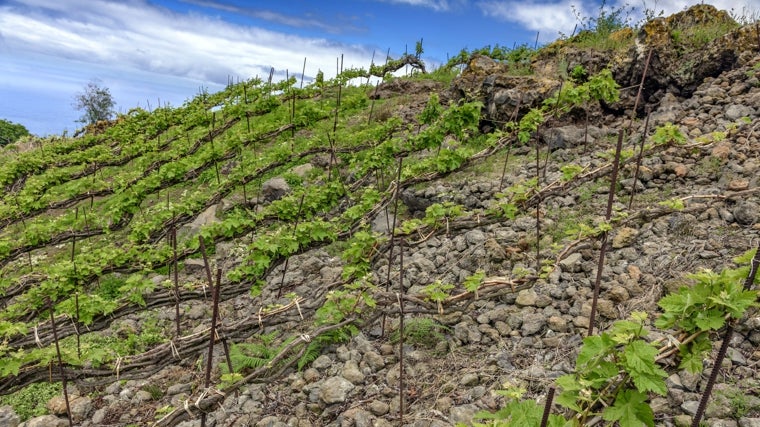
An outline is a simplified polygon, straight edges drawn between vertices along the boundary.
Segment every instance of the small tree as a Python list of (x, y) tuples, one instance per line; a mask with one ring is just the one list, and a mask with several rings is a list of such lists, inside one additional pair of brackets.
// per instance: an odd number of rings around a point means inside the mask
[(30, 135), (29, 131), (22, 125), (4, 119), (0, 119), (0, 146), (2, 146), (13, 143), (17, 141), (24, 136)]
[(96, 123), (101, 120), (109, 120), (115, 115), (114, 107), (115, 103), (108, 87), (100, 87), (100, 80), (91, 80), (87, 84), (82, 92), (75, 95), (73, 106), (76, 110), (85, 112), (78, 121), (87, 125)]

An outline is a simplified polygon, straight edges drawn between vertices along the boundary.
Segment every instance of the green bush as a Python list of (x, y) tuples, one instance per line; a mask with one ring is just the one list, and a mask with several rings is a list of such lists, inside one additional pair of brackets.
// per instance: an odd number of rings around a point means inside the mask
[(4, 119), (0, 119), (0, 146), (2, 146), (13, 143), (17, 141), (22, 137), (30, 135), (29, 131), (22, 125)]

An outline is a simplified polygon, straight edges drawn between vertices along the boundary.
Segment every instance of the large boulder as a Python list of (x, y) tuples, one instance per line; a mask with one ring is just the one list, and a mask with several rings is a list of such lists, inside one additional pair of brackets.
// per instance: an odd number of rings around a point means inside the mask
[[(580, 65), (592, 76), (605, 68), (609, 68), (620, 87), (637, 87), (641, 82), (645, 67), (647, 71), (638, 106), (638, 113), (643, 116), (648, 106), (655, 106), (669, 93), (679, 98), (690, 97), (705, 79), (739, 67), (751, 60), (757, 49), (757, 35), (754, 25), (739, 26), (725, 11), (721, 11), (710, 5), (700, 4), (668, 17), (653, 19), (641, 27), (637, 34), (626, 28), (610, 35), (610, 46), (586, 47), (578, 41), (589, 36), (589, 32), (582, 32), (571, 39), (559, 40), (540, 50), (530, 64), (530, 73), (518, 72), (511, 65), (476, 55), (472, 58), (467, 67), (453, 83), (449, 95), (454, 100), (483, 101), (486, 119), (497, 123), (512, 120), (516, 107), (520, 105), (517, 118), (559, 90), (562, 75)], [(636, 101), (638, 90), (625, 90), (620, 93), (620, 101), (612, 105), (591, 105), (587, 107), (594, 118), (595, 112), (621, 113), (631, 109)], [(714, 40), (705, 39), (703, 34), (712, 32), (716, 34)]]
[(19, 418), (17, 414), (16, 414), (11, 406), (6, 405), (1, 407), (0, 408), (0, 426), (15, 427), (19, 426)]
[(454, 101), (463, 100), (467, 101), (478, 100), (483, 101), (487, 118), (493, 121), (502, 122), (510, 120), (516, 113), (517, 108), (520, 116), (532, 108), (537, 106), (559, 88), (560, 80), (556, 77), (533, 75), (513, 75), (508, 64), (501, 63), (481, 55), (474, 55), (463, 72), (453, 82), (448, 95)]

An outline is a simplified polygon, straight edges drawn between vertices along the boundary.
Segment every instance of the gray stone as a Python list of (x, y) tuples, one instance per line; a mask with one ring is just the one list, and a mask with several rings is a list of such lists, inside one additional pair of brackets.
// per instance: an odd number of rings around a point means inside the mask
[(681, 409), (686, 413), (690, 415), (695, 415), (697, 411), (699, 405), (699, 401), (686, 401), (681, 404)]
[(475, 326), (468, 322), (464, 321), (455, 325), (454, 330), (454, 334), (455, 338), (459, 339), (463, 343), (476, 343), (480, 342), (482, 338), (482, 334)]
[(189, 258), (184, 260), (184, 269), (186, 273), (191, 275), (200, 273), (205, 270), (205, 262), (201, 259), (195, 259)]
[(105, 418), (107, 414), (107, 409), (105, 408), (100, 408), (94, 412), (92, 417), (91, 420), (94, 425), (102, 425)]
[(413, 190), (407, 190), (400, 191), (399, 197), (401, 201), (405, 204), (411, 213), (420, 212), (425, 212), (426, 209), (433, 204), (432, 200), (426, 198), (416, 194)]
[[(572, 125), (569, 125), (570, 126), (557, 127), (545, 129), (540, 134), (542, 140), (552, 150), (567, 148), (583, 144), (585, 135), (585, 128)], [(589, 140), (590, 142), (594, 139), (589, 135)]]
[(356, 385), (363, 383), (365, 378), (364, 374), (360, 370), (356, 361), (352, 360), (347, 360), (343, 366), (342, 375), (347, 380)]
[(79, 422), (86, 419), (92, 409), (92, 401), (90, 397), (86, 396), (79, 396), (70, 401), (71, 414), (74, 421)]
[(504, 260), (506, 255), (505, 249), (500, 245), (496, 239), (492, 238), (488, 238), (484, 243), (484, 247), (488, 256), (490, 261), (495, 262), (500, 262)]
[(679, 414), (681, 415), (676, 415), (673, 420), (676, 427), (687, 427), (691, 426), (692, 422), (692, 416), (684, 414)]
[(701, 380), (701, 375), (697, 373), (692, 373), (688, 371), (684, 370), (679, 372), (679, 377), (682, 384), (685, 389), (689, 391), (697, 391), (699, 383)]
[(318, 370), (314, 368), (307, 368), (303, 373), (303, 379), (308, 383), (312, 383), (320, 379), (320, 374)]
[(545, 317), (541, 314), (535, 313), (529, 313), (523, 316), (523, 321), (520, 330), (522, 336), (529, 336), (534, 334), (538, 332), (546, 325), (546, 321)]
[(479, 382), (479, 378), (477, 374), (473, 373), (468, 373), (464, 375), (463, 375), (461, 379), (460, 380), (460, 384), (464, 386), (474, 386), (478, 384)]
[(360, 408), (355, 408), (352, 410), (346, 411), (345, 415), (346, 415), (353, 419), (355, 427), (373, 427), (375, 418), (371, 413)]
[(742, 225), (751, 225), (755, 223), (758, 219), (758, 211), (760, 210), (760, 206), (756, 203), (749, 201), (740, 201), (736, 206), (733, 211), (734, 220), (738, 223)]
[(63, 395), (62, 395), (52, 397), (46, 404), (46, 407), (51, 414), (56, 415), (65, 415), (67, 412), (67, 405)]
[(517, 297), (516, 296), (515, 304), (519, 306), (535, 306), (537, 301), (538, 297), (537, 293), (532, 289), (525, 289), (518, 292)]
[(216, 216), (219, 209), (219, 204), (215, 204), (208, 207), (202, 212), (191, 222), (180, 227), (178, 231), (178, 236), (183, 237), (190, 236), (194, 236), (199, 233), (201, 228), (208, 225), (219, 222), (221, 220)]
[(378, 214), (373, 220), (371, 225), (372, 231), (377, 232), (383, 234), (389, 234), (394, 222), (394, 218), (393, 214), (389, 212), (387, 214), (383, 209)]
[(256, 427), (285, 427), (288, 425), (283, 422), (276, 416), (267, 416), (262, 419), (255, 424)]
[(725, 111), (726, 117), (731, 120), (737, 120), (743, 117), (746, 117), (754, 115), (754, 109), (748, 106), (739, 104), (732, 104), (727, 107)]
[(470, 245), (475, 245), (475, 246), (484, 244), (486, 240), (486, 235), (482, 231), (475, 229), (465, 232), (465, 238), (466, 242)]
[(671, 375), (666, 379), (666, 384), (669, 390), (670, 389), (674, 389), (672, 388), (681, 389), (685, 389), (678, 374), (675, 373)]
[(740, 427), (760, 427), (760, 418), (740, 418), (738, 423)]
[(619, 249), (630, 245), (634, 243), (638, 234), (638, 230), (628, 227), (622, 227), (618, 231), (613, 238), (612, 243), (612, 247), (615, 249)]
[(556, 332), (566, 332), (568, 328), (567, 322), (564, 318), (557, 316), (550, 316), (547, 320), (547, 324), (550, 329)]
[(381, 416), (387, 414), (390, 408), (387, 403), (379, 400), (374, 400), (369, 404), (369, 408), (372, 413), (377, 416)]
[(470, 424), (472, 421), (474, 415), (478, 410), (477, 406), (470, 404), (465, 405), (452, 407), (449, 412), (449, 421), (454, 424), (461, 423)]
[(374, 351), (367, 351), (363, 357), (363, 361), (375, 372), (385, 367), (385, 361), (381, 355)]
[(705, 418), (730, 418), (733, 414), (733, 408), (729, 398), (725, 393), (715, 392), (712, 395), (705, 411)]
[(150, 392), (143, 390), (138, 390), (132, 398), (132, 402), (137, 403), (147, 402), (151, 400), (152, 400), (152, 396)]
[(118, 394), (121, 390), (121, 383), (118, 381), (111, 384), (107, 387), (106, 386), (105, 393), (108, 394), (114, 394), (112, 395)]
[(29, 420), (24, 423), (24, 427), (68, 427), (68, 421), (64, 419), (58, 417), (54, 415), (43, 415), (45, 416), (36, 417)]
[(630, 297), (629, 292), (623, 286), (617, 285), (613, 285), (607, 293), (611, 301), (619, 303), (627, 301)]
[(312, 367), (319, 370), (323, 370), (331, 366), (333, 363), (332, 359), (328, 356), (326, 355), (322, 355), (316, 358), (312, 363)]
[(324, 403), (329, 404), (345, 402), (348, 394), (356, 386), (342, 377), (331, 377), (324, 381), (324, 382), (319, 389), (319, 397)]
[(167, 388), (166, 394), (170, 396), (175, 395), (181, 393), (190, 393), (192, 389), (192, 383), (181, 383), (179, 384), (173, 384)]
[(726, 354), (731, 361), (733, 365), (742, 366), (747, 366), (747, 360), (741, 352), (735, 348), (729, 347)]
[(732, 419), (710, 419), (708, 422), (710, 426), (711, 427), (738, 427), (738, 425), (736, 421)]
[(261, 194), (264, 200), (269, 202), (280, 199), (286, 195), (292, 190), (284, 178), (280, 177), (275, 177), (265, 181), (262, 185), (261, 190)]
[(17, 427), (20, 421), (18, 415), (14, 411), (12, 407), (8, 405), (0, 407), (0, 426)]
[(344, 345), (340, 345), (335, 351), (336, 356), (339, 360), (344, 362), (352, 358), (352, 355), (354, 352), (349, 351), (347, 347)]
[(576, 252), (569, 255), (565, 258), (560, 261), (559, 263), (563, 271), (574, 273), (575, 272), (580, 272), (582, 267), (582, 255)]

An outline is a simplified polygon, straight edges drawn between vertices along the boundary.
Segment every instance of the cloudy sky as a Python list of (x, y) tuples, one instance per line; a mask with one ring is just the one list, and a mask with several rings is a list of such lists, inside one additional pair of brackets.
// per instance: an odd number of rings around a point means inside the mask
[[(119, 111), (168, 103), (178, 106), (201, 90), (217, 91), (231, 78), (235, 80), (267, 75), (273, 66), (276, 80), (284, 77), (286, 72), (300, 74), (306, 57), (306, 81), (321, 69), (328, 77), (335, 76), (336, 59), (343, 55), (345, 67), (368, 67), (374, 54), (376, 63), (383, 60), (388, 49), (392, 57), (414, 50), (416, 40), (423, 39), (423, 58), (430, 67), (440, 64), (463, 48), (473, 49), (492, 44), (508, 46), (534, 43), (538, 33), (540, 43), (555, 39), (559, 33), (570, 34), (578, 21), (577, 16), (597, 16), (600, 0), (273, 0), (265, 1), (217, 0), (0, 0), (0, 118), (23, 124), (34, 134), (45, 135), (77, 130), (79, 113), (72, 108), (73, 97), (93, 78), (111, 90)], [(629, 0), (634, 23), (645, 8), (677, 12), (700, 0)], [(738, 14), (760, 10), (760, 0), (715, 0), (709, 3)], [(611, 0), (606, 3), (614, 7), (625, 0)]]

